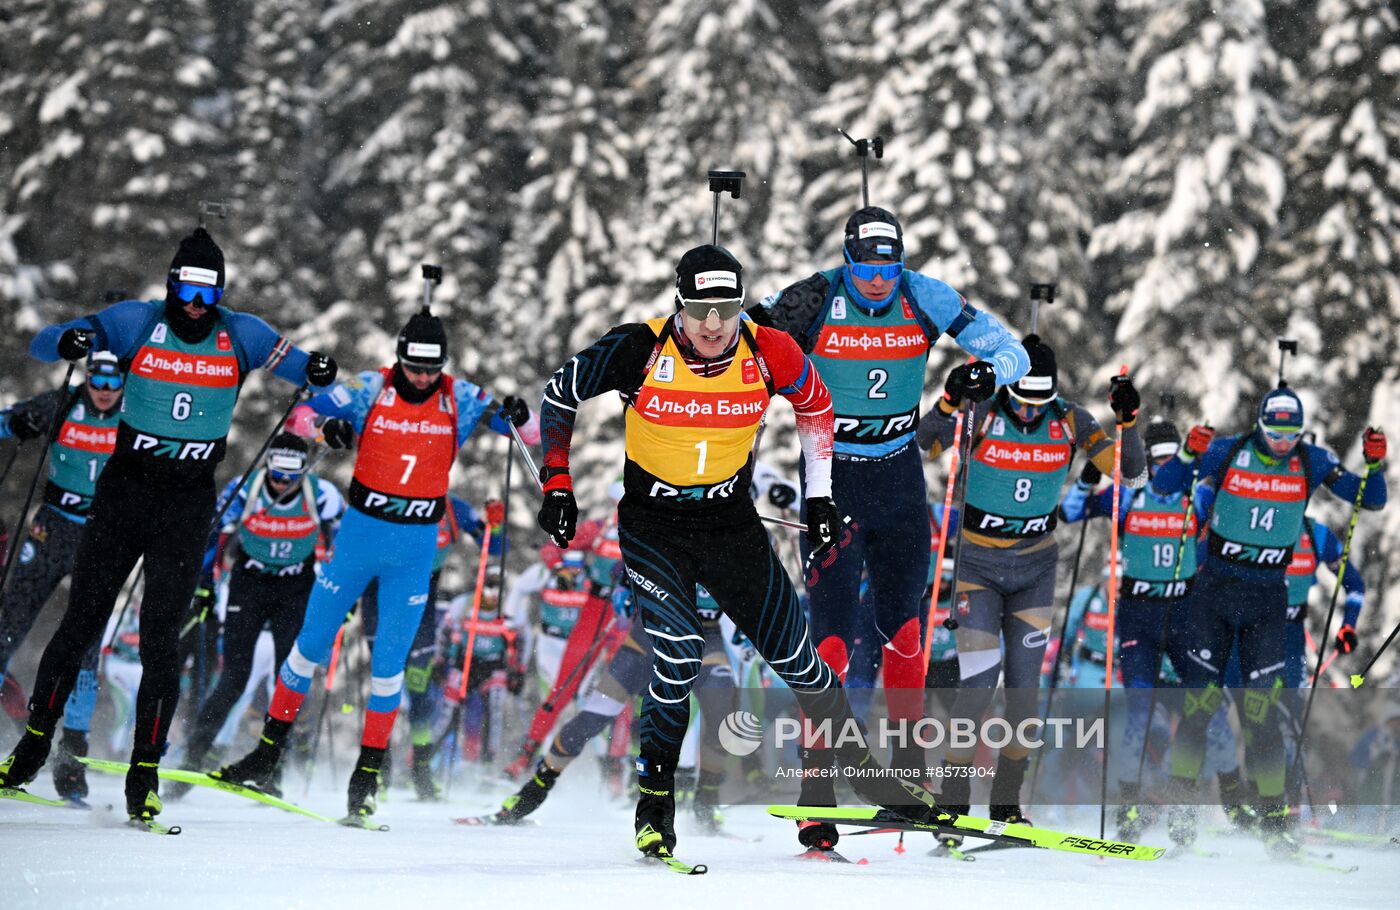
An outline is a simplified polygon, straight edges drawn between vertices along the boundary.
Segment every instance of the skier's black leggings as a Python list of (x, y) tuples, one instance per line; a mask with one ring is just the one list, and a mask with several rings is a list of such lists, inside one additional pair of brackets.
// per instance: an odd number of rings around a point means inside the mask
[(223, 627), (223, 663), (218, 683), (200, 708), (189, 746), (190, 759), (195, 762), (203, 758), (244, 690), (251, 672), (257, 640), (265, 625), (269, 627), (274, 641), (275, 666), (280, 668), (290, 652), (302, 623), (306, 606), (315, 577), (313, 560), (282, 570), (288, 574), (281, 575), (247, 567), (246, 561), (234, 568), (230, 577), (227, 612)]
[[(817, 652), (792, 583), (772, 547), (748, 497), (696, 513), (634, 502), (629, 493), (619, 506), (620, 543), (626, 570), (654, 655), (651, 679), (644, 696), (640, 719), (641, 763), (661, 768), (675, 768), (688, 723), (690, 694), (702, 667), (705, 640), (703, 626), (695, 604), (696, 584), (701, 584), (794, 693), (807, 717), (819, 722), (831, 721), (833, 731), (842, 731), (852, 715), (839, 681)], [(851, 780), (867, 798), (883, 805), (907, 804), (911, 798), (894, 780), (875, 777)], [(857, 768), (873, 761), (864, 745), (837, 744), (839, 762)]]
[(146, 760), (163, 750), (179, 698), (180, 674), (177, 652), (180, 623), (195, 590), (215, 505), (213, 476), (189, 477), (177, 472), (152, 470), (142, 463), (122, 460), (120, 453), (109, 462), (97, 483), (94, 499), (75, 562), (68, 607), (41, 660), (30, 703), (30, 724), (43, 733), (51, 733), (61, 716), (65, 702), (74, 685), (84, 653), (100, 639), (124, 582), (139, 559), (144, 558), (145, 588), (140, 604), (140, 656), (143, 669), (135, 711), (134, 753)]

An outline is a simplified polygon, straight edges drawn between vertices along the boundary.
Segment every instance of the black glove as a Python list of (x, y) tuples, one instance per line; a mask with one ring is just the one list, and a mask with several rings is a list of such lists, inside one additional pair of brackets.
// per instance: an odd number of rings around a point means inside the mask
[(835, 544), (841, 521), (839, 513), (833, 500), (829, 497), (819, 497), (806, 499), (807, 540), (811, 550), (811, 556), (814, 560), (828, 551)]
[(576, 533), (578, 514), (578, 508), (572, 491), (565, 489), (554, 489), (545, 494), (543, 502), (537, 514), (537, 521), (540, 528), (546, 532), (557, 546), (565, 549)]
[(992, 397), (996, 390), (996, 380), (993, 364), (983, 360), (957, 366), (949, 374), (945, 382), (945, 395), (952, 404), (958, 405), (965, 401), (979, 403)]
[(778, 509), (785, 509), (789, 507), (797, 500), (797, 489), (790, 484), (775, 482), (768, 489), (768, 502)]
[(309, 352), (305, 371), (308, 384), (319, 387), (327, 386), (334, 382), (338, 373), (338, 367), (336, 361), (329, 355), (318, 352)]
[(1102, 473), (1093, 461), (1089, 460), (1085, 464), (1080, 476), (1080, 481), (1091, 488), (1098, 484), (1102, 477)]
[(347, 420), (336, 418), (331, 418), (324, 423), (321, 428), (325, 443), (332, 449), (340, 450), (352, 448), (355, 440), (353, 425)]
[(43, 433), (45, 428), (38, 412), (33, 409), (28, 409), (21, 412), (13, 413), (10, 420), (10, 428), (13, 435), (21, 441), (37, 437)]
[(523, 691), (525, 680), (525, 674), (520, 669), (514, 668), (508, 668), (506, 676), (506, 686), (509, 693), (513, 695), (518, 695)]
[(515, 426), (520, 427), (527, 423), (530, 417), (529, 407), (524, 400), (516, 396), (511, 395), (504, 399), (498, 414)]
[(1121, 376), (1112, 378), (1109, 400), (1112, 408), (1119, 422), (1128, 425), (1132, 424), (1136, 419), (1141, 402), (1139, 393), (1128, 376)]
[(93, 343), (93, 334), (90, 330), (78, 328), (69, 328), (63, 332), (58, 341), (58, 352), (61, 358), (71, 362), (79, 360), (87, 356), (92, 349)]

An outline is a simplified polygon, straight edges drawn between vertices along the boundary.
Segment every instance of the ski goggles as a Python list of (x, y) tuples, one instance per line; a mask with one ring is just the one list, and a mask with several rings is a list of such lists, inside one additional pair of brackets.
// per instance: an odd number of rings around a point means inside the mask
[(700, 322), (706, 321), (711, 313), (716, 314), (721, 321), (727, 321), (736, 317), (742, 312), (744, 300), (742, 296), (735, 298), (729, 298), (690, 300), (684, 298), (677, 294), (676, 298), (677, 302), (686, 315)]
[(284, 450), (270, 454), (268, 461), (267, 475), (268, 479), (281, 483), (289, 483), (297, 480), (306, 472), (306, 460), (304, 456), (294, 451)]
[(440, 375), (443, 369), (443, 364), (416, 364), (412, 362), (400, 359), (399, 364), (401, 368), (405, 373), (430, 377)]
[(169, 284), (171, 289), (178, 299), (186, 303), (197, 303), (206, 307), (212, 307), (221, 299), (224, 289), (220, 287), (172, 280)]
[(124, 374), (116, 373), (99, 373), (89, 375), (86, 381), (90, 389), (101, 391), (116, 391), (123, 388), (125, 379)]
[(885, 264), (875, 264), (855, 262), (851, 257), (848, 250), (845, 255), (850, 273), (852, 277), (863, 281), (870, 281), (879, 278), (890, 283), (900, 278), (904, 269), (904, 264), (902, 260)]
[(1298, 442), (1302, 435), (1302, 427), (1286, 430), (1277, 430), (1268, 428), (1261, 423), (1259, 429), (1270, 448), (1276, 453), (1284, 453), (1288, 451)]

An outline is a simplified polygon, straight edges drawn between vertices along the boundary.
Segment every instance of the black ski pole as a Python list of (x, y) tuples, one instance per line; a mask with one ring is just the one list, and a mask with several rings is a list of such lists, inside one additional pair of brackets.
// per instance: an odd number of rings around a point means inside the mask
[[(956, 509), (959, 516), (965, 515), (965, 502), (969, 465), (972, 456), (976, 417), (976, 409), (975, 404), (968, 409), (963, 438), (957, 442), (960, 449), (959, 456), (959, 474), (955, 493)], [(965, 533), (965, 528), (961, 516), (959, 522), (959, 532), (954, 542), (954, 565), (952, 577), (950, 581), (949, 605), (949, 614), (942, 624), (947, 629), (954, 632), (958, 627), (956, 616), (958, 607), (957, 600), (957, 593), (961, 564), (961, 551)], [(981, 369), (974, 366), (968, 383), (975, 383), (980, 377)]]
[(239, 491), (265, 455), (273, 440), (281, 431), (292, 411), (308, 395), (308, 386), (304, 384), (297, 389), (287, 407), (247, 467), (229, 493), (211, 521), (206, 537), (217, 530), (220, 523)]
[(1318, 645), (1317, 662), (1309, 688), (1309, 693), (1302, 716), (1294, 762), (1296, 766), (1305, 770), (1304, 751), (1311, 711), (1324, 661), (1339, 592), (1342, 588), (1343, 576), (1346, 568), (1366, 486), (1371, 472), (1369, 468), (1361, 475), (1351, 514), (1327, 614)]
[(1397, 623), (1378, 651), (1372, 657), (1361, 672), (1350, 676), (1350, 683), (1353, 688), (1360, 688), (1365, 682), (1366, 676), (1379, 659), (1394, 641), (1400, 633), (1400, 623)]
[(15, 462), (20, 451), (23, 447), (23, 441), (20, 441), (12, 450), (10, 455), (2, 472), (0, 472), (0, 487), (4, 484), (12, 467)]
[(40, 477), (44, 472), (44, 468), (52, 442), (56, 439), (66, 413), (61, 401), (67, 396), (69, 382), (74, 372), (76, 364), (70, 360), (64, 378), (59, 388), (63, 394), (52, 418), (45, 440), (50, 444), (43, 447), (22, 508), (18, 516), (16, 531), (12, 538), (11, 548), (6, 557), (3, 569), (0, 573), (0, 596), (3, 593), (18, 552), (22, 549), (26, 527), (26, 520)]

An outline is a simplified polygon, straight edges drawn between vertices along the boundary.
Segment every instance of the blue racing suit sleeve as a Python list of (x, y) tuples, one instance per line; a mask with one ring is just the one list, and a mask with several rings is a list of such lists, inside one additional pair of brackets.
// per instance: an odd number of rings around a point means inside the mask
[(1238, 437), (1232, 436), (1214, 439), (1207, 451), (1198, 458), (1183, 460), (1184, 448), (1160, 467), (1152, 481), (1157, 490), (1164, 494), (1181, 493), (1189, 489), (1193, 474), (1193, 468), (1198, 467), (1201, 486), (1208, 482), (1217, 487), (1220, 479), (1217, 474), (1223, 475), (1229, 454)]
[(946, 283), (911, 270), (906, 273), (916, 304), (940, 330), (949, 334), (965, 352), (993, 364), (998, 386), (1010, 384), (1021, 378), (1029, 368), (1029, 359), (1022, 344), (991, 314), (974, 308), (956, 291)]
[(1344, 569), (1340, 564), (1344, 546), (1343, 541), (1336, 536), (1326, 524), (1310, 518), (1312, 523), (1319, 562), (1325, 563), (1335, 572), (1342, 567), (1342, 586), (1346, 593), (1343, 616), (1343, 624), (1355, 627), (1364, 602), (1365, 582), (1354, 561), (1349, 557)]
[(365, 420), (384, 383), (384, 377), (378, 371), (365, 371), (353, 377), (338, 381), (329, 390), (312, 396), (307, 403), (317, 413), (325, 416), (349, 421), (357, 434), (362, 434)]
[(490, 395), (470, 381), (454, 377), (453, 391), (458, 414), (457, 441), (459, 448), (474, 431), (484, 415), (492, 413), (489, 423), (491, 429), (500, 434), (509, 436), (508, 422), (501, 419), (496, 413), (499, 409)]
[(141, 341), (140, 332), (165, 304), (160, 301), (147, 301), (129, 300), (116, 303), (97, 313), (47, 327), (38, 332), (32, 341), (29, 350), (31, 356), (43, 362), (53, 362), (60, 359), (57, 345), (62, 334), (70, 328), (82, 328), (94, 332), (93, 350), (106, 350), (121, 358), (126, 358), (135, 352)]
[[(1075, 523), (1087, 518), (1106, 517), (1112, 512), (1112, 487), (1110, 486), (1091, 496), (1091, 488), (1081, 480), (1076, 479), (1067, 492), (1061, 504), (1060, 511), (1061, 518), (1067, 523)], [(1132, 496), (1125, 494), (1119, 510), (1125, 515)]]
[(225, 312), (230, 328), (243, 352), (249, 367), (265, 369), (289, 383), (299, 386), (306, 382), (307, 352), (296, 346), (260, 318), (249, 313)]
[[(1361, 483), (1361, 477), (1348, 471), (1342, 467), (1336, 455), (1328, 449), (1315, 445), (1304, 443), (1308, 451), (1310, 472), (1308, 487), (1310, 494), (1325, 485), (1334, 495), (1348, 502), (1354, 502)], [(1361, 501), (1361, 509), (1376, 512), (1385, 506), (1388, 497), (1384, 471), (1370, 470)]]

